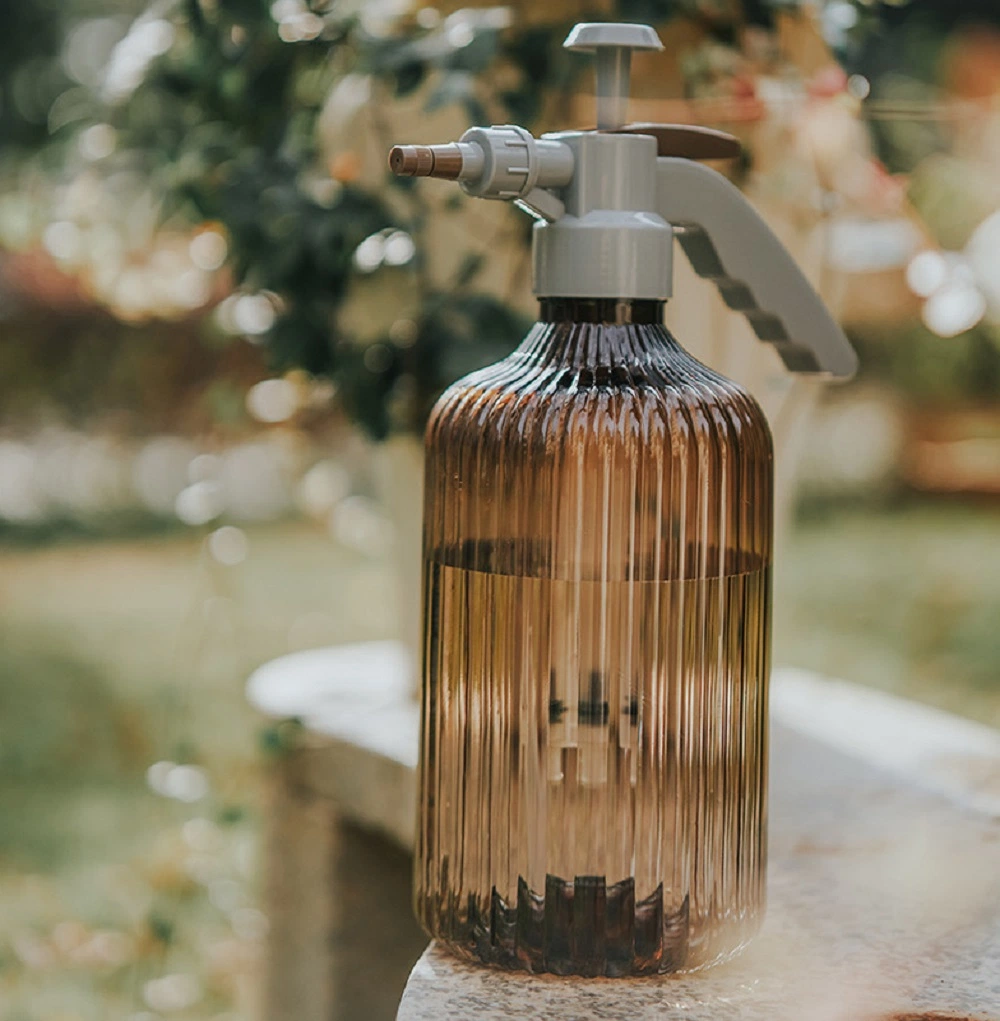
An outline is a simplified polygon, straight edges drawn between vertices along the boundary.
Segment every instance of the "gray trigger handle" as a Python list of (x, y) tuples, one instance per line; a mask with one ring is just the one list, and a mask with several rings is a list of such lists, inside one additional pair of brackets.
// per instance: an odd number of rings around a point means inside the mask
[(759, 339), (773, 345), (789, 370), (798, 373), (824, 373), (843, 380), (854, 375), (858, 359), (848, 339), (782, 243), (734, 185), (717, 172), (697, 162), (681, 158), (661, 157), (658, 162), (658, 212), (675, 230), (675, 234), (697, 274), (715, 282), (727, 306), (746, 315)]

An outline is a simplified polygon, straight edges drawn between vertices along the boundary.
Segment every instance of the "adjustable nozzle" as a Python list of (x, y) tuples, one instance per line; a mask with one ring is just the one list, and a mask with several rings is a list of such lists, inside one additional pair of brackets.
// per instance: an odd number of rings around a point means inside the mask
[(543, 194), (545, 189), (565, 187), (573, 177), (573, 151), (561, 141), (534, 138), (526, 129), (513, 125), (498, 125), (487, 128), (473, 128), (466, 131), (458, 142), (433, 145), (396, 145), (389, 153), (389, 168), (397, 176), (415, 176), (434, 177), (459, 181), (466, 193), (485, 198), (523, 201), (537, 214), (548, 219), (558, 218), (564, 212), (561, 202), (552, 195)]
[(456, 143), (433, 145), (396, 145), (389, 152), (389, 167), (394, 175), (405, 177), (433, 177), (450, 180), (459, 180), (463, 166), (463, 155)]

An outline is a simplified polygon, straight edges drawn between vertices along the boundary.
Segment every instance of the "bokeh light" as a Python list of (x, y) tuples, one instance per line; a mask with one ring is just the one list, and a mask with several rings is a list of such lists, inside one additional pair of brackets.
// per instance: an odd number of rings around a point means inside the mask
[(139, 17), (124, 37), (112, 50), (103, 83), (103, 92), (106, 99), (113, 103), (121, 103), (132, 94), (142, 81), (149, 64), (155, 59), (169, 50), (175, 40), (175, 31), (173, 25), (163, 17)]
[(208, 853), (220, 851), (224, 844), (224, 838), (220, 828), (213, 820), (203, 817), (195, 817), (186, 821), (182, 827), (182, 835), (184, 840), (191, 849), (199, 852)]
[(370, 273), (375, 271), (382, 263), (385, 257), (386, 239), (383, 233), (379, 232), (371, 235), (363, 240), (355, 250), (353, 258), (355, 266), (363, 273)]
[(196, 1004), (202, 997), (202, 989), (200, 981), (195, 975), (178, 973), (167, 975), (147, 981), (143, 987), (143, 996), (146, 1003), (152, 1010), (162, 1013), (172, 1013), (187, 1010)]
[(229, 250), (224, 236), (216, 230), (208, 229), (197, 233), (191, 241), (189, 246), (190, 258), (197, 268), (206, 271), (213, 271), (219, 269), (225, 262)]
[(188, 483), (188, 467), (197, 456), (197, 450), (192, 441), (173, 436), (153, 437), (141, 447), (132, 467), (132, 483), (141, 503), (151, 511), (161, 515), (172, 514), (179, 495)]
[(82, 233), (77, 225), (71, 221), (58, 221), (48, 225), (43, 234), (43, 244), (50, 254), (55, 258), (61, 261), (70, 262), (78, 257), (83, 239)]
[(221, 564), (232, 567), (241, 564), (247, 557), (249, 546), (247, 535), (243, 530), (235, 526), (227, 525), (217, 529), (210, 534), (207, 540), (207, 547), (212, 558)]
[(147, 770), (146, 777), (148, 786), (156, 793), (164, 797), (188, 803), (200, 801), (208, 795), (210, 787), (207, 772), (199, 766), (175, 763), (168, 760), (161, 760), (151, 765)]
[(274, 324), (276, 317), (276, 310), (274, 302), (267, 294), (246, 294), (236, 297), (232, 309), (232, 321), (235, 331), (254, 336), (263, 334), (270, 330)]
[(117, 137), (117, 133), (111, 125), (102, 123), (93, 125), (87, 128), (80, 134), (78, 143), (81, 155), (88, 161), (94, 161), (106, 158), (114, 151)]
[(68, 76), (82, 85), (92, 88), (99, 87), (108, 60), (115, 46), (124, 34), (126, 27), (118, 17), (99, 17), (80, 20), (68, 33), (63, 47), (62, 65)]
[(954, 337), (974, 327), (982, 318), (986, 310), (986, 302), (982, 293), (971, 281), (955, 279), (947, 282), (927, 299), (922, 312), (923, 321), (929, 330), (942, 337)]
[(207, 524), (222, 514), (225, 506), (223, 489), (217, 481), (203, 480), (192, 484), (183, 489), (178, 495), (175, 502), (175, 511), (177, 516), (183, 523), (195, 527)]
[(450, 24), (446, 24), (446, 37), (449, 43), (457, 49), (466, 47), (475, 39), (475, 33), (471, 24), (464, 20), (457, 20)]
[(992, 319), (1000, 319), (1000, 210), (986, 217), (973, 233), (965, 248), (965, 254), (976, 283), (987, 299)]
[(298, 486), (297, 503), (304, 513), (316, 518), (325, 518), (337, 503), (348, 494), (350, 487), (349, 475), (344, 466), (336, 461), (328, 459), (315, 464), (305, 472)]
[(279, 36), (283, 41), (291, 43), (311, 40), (319, 36), (324, 27), (323, 19), (313, 12), (304, 11), (281, 19), (278, 30)]
[(408, 348), (413, 346), (417, 339), (419, 330), (415, 320), (405, 318), (395, 320), (390, 327), (389, 336), (394, 345), (401, 348)]
[(260, 422), (269, 423), (283, 422), (293, 416), (298, 409), (300, 400), (298, 389), (290, 381), (283, 379), (268, 379), (255, 384), (247, 393), (246, 403), (249, 413)]
[(382, 254), (382, 260), (388, 266), (401, 266), (411, 261), (416, 251), (416, 246), (411, 236), (404, 231), (394, 231), (386, 237)]
[(946, 283), (949, 273), (948, 263), (944, 255), (937, 251), (929, 250), (917, 254), (910, 262), (906, 270), (906, 281), (911, 290), (918, 296), (927, 298)]
[(418, 10), (415, 17), (419, 27), (428, 30), (436, 28), (440, 24), (442, 17), (440, 11), (433, 7), (423, 7)]

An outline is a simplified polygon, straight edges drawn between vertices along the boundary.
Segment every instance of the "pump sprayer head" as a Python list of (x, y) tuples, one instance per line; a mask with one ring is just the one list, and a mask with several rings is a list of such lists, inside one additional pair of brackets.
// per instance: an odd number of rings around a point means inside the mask
[(664, 299), (672, 295), (672, 255), (674, 234), (698, 274), (714, 281), (729, 308), (744, 313), (760, 339), (773, 345), (790, 371), (850, 377), (858, 363), (851, 345), (786, 249), (743, 196), (724, 176), (694, 161), (732, 158), (741, 154), (740, 140), (723, 132), (699, 126), (626, 122), (631, 51), (663, 49), (655, 30), (642, 24), (582, 23), (568, 33), (566, 49), (596, 52), (597, 130), (551, 133), (538, 138), (516, 124), (471, 128), (456, 142), (434, 145), (396, 145), (389, 154), (389, 169), (398, 176), (424, 176), (453, 180), (474, 197), (514, 201), (537, 219), (533, 236), (533, 290), (540, 297)]

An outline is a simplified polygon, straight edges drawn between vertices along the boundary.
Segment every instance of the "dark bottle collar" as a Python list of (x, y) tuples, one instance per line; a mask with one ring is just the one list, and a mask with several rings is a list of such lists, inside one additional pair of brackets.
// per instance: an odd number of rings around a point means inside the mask
[(547, 323), (599, 323), (619, 325), (635, 324), (640, 325), (661, 324), (664, 304), (663, 300), (647, 299), (596, 298), (561, 298), (539, 298), (540, 320)]

